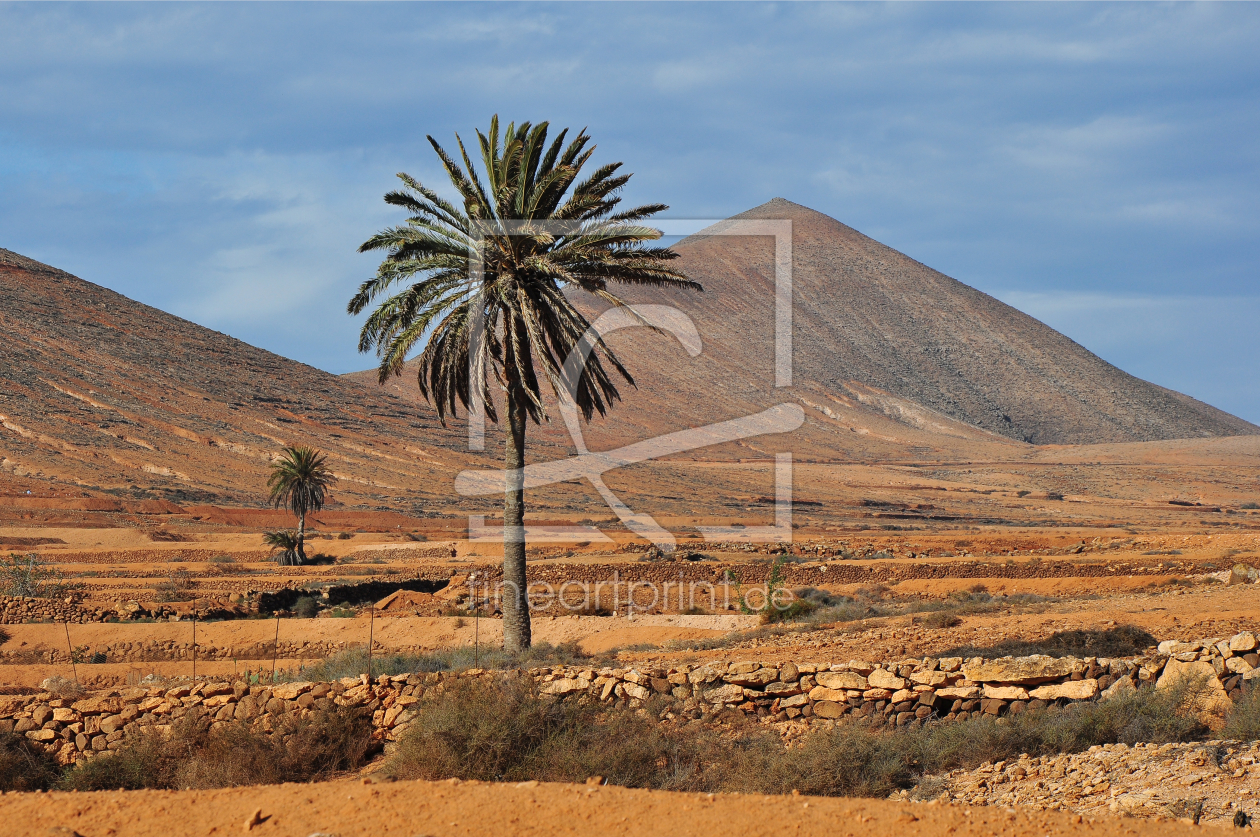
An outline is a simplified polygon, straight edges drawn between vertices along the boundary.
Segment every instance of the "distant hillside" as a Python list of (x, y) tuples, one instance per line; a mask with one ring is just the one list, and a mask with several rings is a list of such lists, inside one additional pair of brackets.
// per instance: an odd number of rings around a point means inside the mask
[[(774, 388), (774, 247), (773, 238), (718, 236), (702, 232), (679, 243), (680, 265), (705, 291), (629, 292), (626, 298), (672, 304), (691, 316), (703, 338), (703, 354), (691, 359), (671, 338), (645, 332), (616, 334), (610, 341), (626, 361), (639, 387), (621, 386), (625, 402), (587, 432), (606, 446), (675, 429), (738, 417), (782, 400), (804, 404), (808, 420), (789, 445), (799, 455), (830, 458), (965, 456), (974, 444), (1010, 440), (1019, 443), (1065, 445), (1132, 442), (1258, 434), (1257, 426), (1194, 399), (1129, 375), (1037, 320), (865, 236), (825, 215), (777, 198), (734, 218), (792, 221), (794, 384), (785, 390)], [(390, 391), (413, 400), (419, 396), (411, 376), (388, 383)], [(757, 438), (742, 447), (763, 453), (785, 444)], [(563, 428), (551, 427), (541, 433), (560, 442)], [(375, 381), (374, 372), (349, 376), (368, 384)]]
[(140, 499), (258, 503), (263, 499), (269, 458), (288, 443), (313, 444), (328, 452), (340, 477), (335, 497), (352, 505), (412, 509), (448, 492), (452, 471), (473, 460), (463, 453), (463, 440), (412, 404), (380, 391), (278, 356), (145, 305), (9, 251), (0, 249), (0, 326), (6, 338), (0, 345), (0, 479), (32, 479)]

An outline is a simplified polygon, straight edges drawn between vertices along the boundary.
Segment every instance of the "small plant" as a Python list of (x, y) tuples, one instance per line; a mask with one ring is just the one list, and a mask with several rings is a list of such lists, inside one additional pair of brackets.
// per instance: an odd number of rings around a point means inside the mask
[(342, 532), (337, 535), (337, 539), (342, 540), (349, 540), (353, 538), (353, 534), (348, 532)]
[(1252, 502), (1248, 502), (1240, 505), (1239, 508), (1246, 510), (1256, 510), (1260, 509), (1260, 503)]
[(266, 532), (263, 536), (264, 543), (271, 549), (272, 559), (278, 566), (295, 566), (303, 563), (299, 549), (301, 542), (297, 533), (285, 530)]
[(53, 757), (41, 747), (23, 736), (10, 732), (0, 732), (0, 792), (27, 792), (49, 789), (57, 780), (59, 773), (57, 764)]
[(925, 627), (935, 629), (943, 629), (955, 627), (961, 624), (962, 620), (954, 614), (948, 611), (937, 611), (920, 618), (920, 623)]
[(230, 555), (223, 554), (214, 556), (209, 559), (209, 563), (216, 564), (231, 564), (235, 563), (235, 559)]
[(314, 598), (308, 596), (304, 596), (297, 599), (293, 607), (294, 612), (297, 617), (306, 619), (313, 618), (317, 615), (319, 608), (318, 604)]
[(11, 553), (9, 563), (0, 563), (0, 594), (16, 597), (61, 598), (81, 586), (68, 581), (62, 572), (51, 566), (43, 557), (36, 553), (30, 553), (23, 557)]
[(191, 600), (194, 596), (193, 591), (196, 586), (192, 576), (188, 571), (181, 568), (172, 573), (168, 581), (159, 583), (155, 588), (157, 593), (157, 602), (179, 602)]

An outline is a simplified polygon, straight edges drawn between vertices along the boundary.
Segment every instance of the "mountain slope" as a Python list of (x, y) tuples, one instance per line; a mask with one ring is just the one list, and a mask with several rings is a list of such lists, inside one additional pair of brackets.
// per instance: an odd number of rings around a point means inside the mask
[(48, 266), (0, 248), (0, 326), (6, 338), (0, 346), (0, 477), (77, 486), (90, 494), (102, 490), (138, 499), (205, 500), (258, 504), (264, 498), (268, 460), (286, 444), (313, 444), (327, 451), (340, 480), (335, 493), (340, 501), (354, 505), (411, 503), (435, 489), (434, 478), (470, 463), (460, 438), (413, 405), (380, 391), (278, 356), (152, 308)]

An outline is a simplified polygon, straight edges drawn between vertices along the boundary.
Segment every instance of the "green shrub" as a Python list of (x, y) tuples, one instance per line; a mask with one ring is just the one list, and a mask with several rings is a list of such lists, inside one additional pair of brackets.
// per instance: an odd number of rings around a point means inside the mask
[(0, 732), (0, 792), (45, 790), (55, 783), (59, 774), (58, 767), (54, 759), (42, 748), (20, 735), (9, 732)]
[(1252, 502), (1248, 502), (1240, 505), (1239, 509), (1251, 510), (1255, 510), (1260, 509), (1260, 503)]
[(962, 620), (952, 612), (946, 611), (936, 611), (929, 614), (923, 617), (919, 617), (918, 620), (922, 625), (929, 628), (940, 629), (955, 627), (961, 624)]
[(304, 596), (297, 599), (294, 605), (294, 612), (297, 617), (302, 618), (313, 618), (317, 615), (319, 607), (315, 599), (308, 596)]

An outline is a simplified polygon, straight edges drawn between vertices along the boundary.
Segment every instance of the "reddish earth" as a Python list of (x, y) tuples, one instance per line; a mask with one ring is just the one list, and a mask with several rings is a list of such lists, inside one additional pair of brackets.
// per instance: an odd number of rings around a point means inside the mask
[[(21, 824), (25, 834), (79, 834), (83, 837), (199, 837), (242, 833), (298, 837), (318, 834), (456, 837), (460, 835), (668, 835), (672, 837), (724, 837), (734, 830), (743, 835), (841, 834), (847, 837), (874, 837), (910, 833), (922, 837), (994, 837), (1053, 837), (1057, 835), (1098, 835), (1102, 837), (1160, 837), (1204, 832), (1203, 828), (1177, 822), (1110, 818), (1084, 820), (1080, 815), (1014, 809), (792, 796), (774, 797), (730, 794), (704, 795), (529, 782), (515, 785), (469, 782), (365, 784), (354, 779), (317, 785), (286, 785), (211, 791), (160, 791), (30, 794), (4, 795), (6, 821)], [(250, 829), (245, 824), (257, 819), (264, 820)]]

